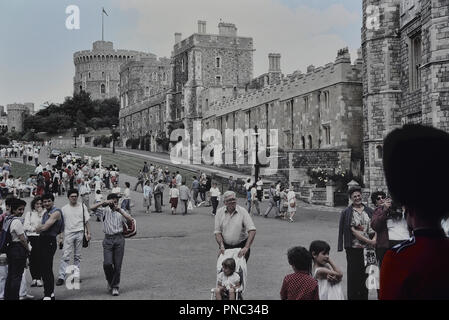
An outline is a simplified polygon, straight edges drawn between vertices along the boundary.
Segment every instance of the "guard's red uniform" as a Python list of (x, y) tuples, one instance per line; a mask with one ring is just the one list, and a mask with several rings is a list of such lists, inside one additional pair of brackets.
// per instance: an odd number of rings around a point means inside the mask
[(380, 275), (380, 288), (379, 299), (383, 300), (440, 299), (449, 299), (449, 238), (446, 238), (443, 230), (422, 229), (414, 231), (414, 236), (409, 240), (399, 245), (394, 247), (385, 254), (382, 264)]

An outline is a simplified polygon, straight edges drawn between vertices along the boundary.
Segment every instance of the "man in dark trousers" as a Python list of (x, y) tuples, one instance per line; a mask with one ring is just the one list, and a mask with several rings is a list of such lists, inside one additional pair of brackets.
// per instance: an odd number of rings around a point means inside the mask
[(121, 268), (124, 255), (125, 243), (125, 239), (123, 235), (123, 222), (132, 221), (132, 217), (123, 209), (118, 204), (119, 196), (116, 194), (109, 194), (106, 201), (95, 204), (91, 209), (93, 212), (101, 206), (104, 207), (102, 211), (103, 230), (105, 234), (105, 237), (103, 241), (103, 247), (104, 259), (103, 266), (108, 285), (108, 291), (114, 296), (118, 296), (121, 273)]
[(445, 237), (441, 224), (442, 219), (447, 218), (449, 211), (449, 202), (447, 198), (449, 194), (449, 134), (445, 132), (432, 127), (419, 125), (407, 125), (402, 128), (394, 130), (385, 138), (384, 145), (383, 163), (387, 185), (393, 199), (405, 206), (408, 226), (413, 232), (412, 238), (394, 247), (385, 254), (380, 271), (380, 300), (449, 299), (449, 238)]

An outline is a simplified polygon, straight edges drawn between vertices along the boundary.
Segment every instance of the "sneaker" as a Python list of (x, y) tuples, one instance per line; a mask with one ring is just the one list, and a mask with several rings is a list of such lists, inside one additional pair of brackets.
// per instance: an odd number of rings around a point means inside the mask
[(289, 218), (289, 222), (293, 222), (295, 221), (291, 218)]
[(45, 297), (41, 300), (48, 301), (52, 300), (52, 298), (50, 297)]
[(112, 296), (119, 296), (119, 292), (118, 288), (113, 288), (112, 291)]
[(58, 279), (56, 283), (56, 286), (62, 286), (64, 283), (64, 279)]
[(31, 287), (37, 287), (38, 285), (37, 284), (37, 280), (32, 280), (32, 282), (30, 286)]
[(19, 297), (19, 300), (34, 300), (34, 296), (30, 295), (27, 294), (27, 295)]
[(43, 281), (41, 280), (37, 280), (37, 287), (43, 287)]

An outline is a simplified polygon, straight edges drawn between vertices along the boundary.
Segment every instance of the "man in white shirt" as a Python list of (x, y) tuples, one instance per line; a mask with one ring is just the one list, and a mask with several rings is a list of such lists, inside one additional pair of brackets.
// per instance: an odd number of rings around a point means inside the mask
[(176, 173), (176, 178), (175, 176), (176, 183), (179, 189), (180, 185), (181, 187), (182, 181), (182, 177), (179, 172), (178, 170)]
[(228, 191), (223, 194), (225, 206), (219, 209), (215, 217), (215, 238), (219, 246), (220, 253), (224, 254), (225, 249), (240, 248), (239, 257), (245, 256), (248, 261), (250, 253), (250, 246), (252, 245), (256, 232), (256, 228), (252, 219), (246, 209), (240, 206), (236, 205), (236, 194), (232, 191)]
[(83, 179), (80, 180), (79, 193), (82, 199), (82, 201), (85, 205), (85, 206), (89, 208), (90, 206), (89, 201), (90, 203), (90, 197), (91, 189), (88, 182)]
[(71, 258), (72, 252), (74, 256), (74, 264), (76, 267), (75, 277), (79, 278), (79, 270), (81, 258), (81, 250), (84, 233), (89, 241), (90, 239), (90, 234), (88, 221), (90, 217), (88, 209), (84, 204), (78, 202), (79, 192), (74, 189), (70, 189), (67, 194), (69, 201), (70, 202), (61, 209), (64, 222), (64, 233), (60, 235), (64, 238), (63, 250), (64, 249), (60, 264), (58, 279), (56, 283), (57, 286), (64, 284), (66, 274), (66, 270)]
[(36, 167), (34, 172), (35, 172), (37, 176), (38, 174), (43, 172), (43, 167), (41, 163), (38, 163)]

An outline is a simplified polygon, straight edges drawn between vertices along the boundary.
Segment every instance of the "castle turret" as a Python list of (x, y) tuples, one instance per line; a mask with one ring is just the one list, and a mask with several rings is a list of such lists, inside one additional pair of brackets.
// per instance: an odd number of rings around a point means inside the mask
[(111, 41), (97, 41), (93, 43), (92, 50), (87, 50), (76, 52), (74, 54), (75, 73), (74, 80), (74, 93), (78, 93), (84, 91), (89, 93), (92, 100), (99, 99), (105, 99), (119, 96), (120, 66), (124, 63), (139, 56), (146, 56), (149, 54), (141, 52), (126, 50), (115, 50)]

